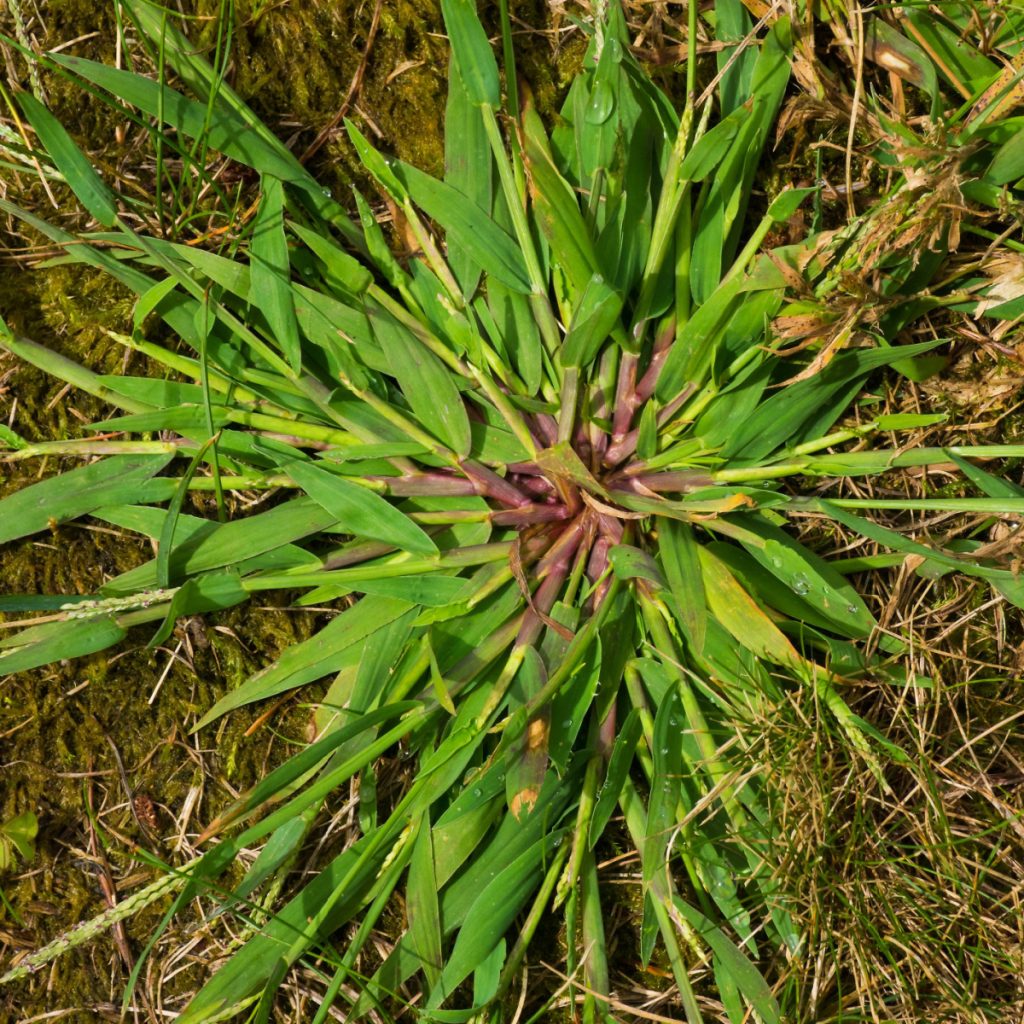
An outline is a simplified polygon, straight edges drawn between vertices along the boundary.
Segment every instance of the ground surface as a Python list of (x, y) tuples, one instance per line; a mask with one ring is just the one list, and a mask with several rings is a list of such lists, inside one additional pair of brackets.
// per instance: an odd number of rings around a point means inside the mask
[[(763, 758), (776, 769), (778, 805), (792, 841), (778, 853), (779, 872), (801, 906), (812, 937), (804, 986), (810, 1021), (820, 985), (829, 988), (827, 1020), (879, 1019), (922, 1020), (1020, 1021), (1023, 1010), (1024, 924), (1019, 898), (1024, 859), (1024, 745), (1015, 726), (1022, 712), (1016, 682), (1024, 666), (1020, 618), (978, 587), (923, 580), (901, 569), (875, 587), (876, 607), (887, 609), (887, 624), (921, 638), (918, 658), (938, 684), (930, 694), (865, 693), (857, 709), (915, 756), (883, 789), (816, 722), (813, 706), (794, 707), (792, 717), (765, 725)], [(154, 875), (129, 856), (133, 842), (176, 864), (188, 859), (197, 827), (305, 733), (309, 711), (296, 702), (249, 734), (253, 720), (234, 715), (214, 737), (189, 737), (187, 725), (219, 695), (315, 624), (313, 614), (261, 607), (189, 624), (154, 652), (135, 634), (114, 657), (104, 655), (7, 679), (0, 690), (0, 821), (31, 808), (41, 819), (38, 856), (26, 870), (0, 880), (19, 917), (0, 911), (0, 959), (40, 944), (108, 906), (100, 873), (126, 892)], [(440, 168), (446, 49), (434, 3), (261, 3), (238, 4), (233, 85), (298, 153), (319, 142), (310, 163), (326, 187), (342, 196), (355, 173), (352, 155), (329, 127), (344, 104), (370, 128), (375, 144), (431, 171)], [(80, 267), (30, 268), (45, 252), (34, 239), (12, 230), (2, 235), (0, 313), (14, 329), (109, 373), (125, 367), (123, 352), (104, 332), (131, 324), (131, 305), (103, 277)], [(121, 942), (108, 935), (57, 961), (43, 974), (0, 995), (0, 1020), (116, 1020), (127, 968), (164, 908), (161, 904), (128, 922)], [(1021, 366), (1010, 335), (999, 348), (960, 340), (946, 374), (891, 401), (954, 411), (972, 439), (1018, 441)], [(0, 592), (84, 593), (151, 554), (115, 531), (72, 525), (0, 552)], [(58, 438), (103, 415), (101, 405), (10, 359), (0, 362), (0, 418), (31, 439)], [(49, 0), (23, 12), (33, 39), (44, 50), (75, 41), (72, 52), (109, 62), (116, 58), (112, 8), (86, 0)], [(580, 35), (538, 35), (526, 26), (568, 28), (559, 10), (536, 4), (513, 5), (522, 28), (523, 70), (543, 111), (551, 111), (580, 53)], [(101, 109), (55, 81), (44, 81), (52, 108), (107, 170), (131, 166), (143, 144)], [(153, 1001), (192, 990), (207, 968), (208, 947), (191, 945), (187, 915), (165, 944), (180, 947), (143, 986)], [(625, 1000), (674, 1019), (679, 1013), (661, 978), (638, 969), (618, 979)], [(8, 174), (0, 192), (68, 224), (70, 205), (53, 212), (33, 176)], [(764, 178), (799, 181), (801, 136), (791, 129)], [(0, 496), (58, 466), (22, 463), (0, 476)], [(648, 56), (671, 50), (658, 33), (681, 15), (674, 5), (655, 5), (664, 17), (644, 41)], [(6, 76), (10, 84), (27, 83), (25, 64), (7, 47)], [(152, 800), (155, 841), (147, 840), (134, 814), (146, 818), (139, 796)], [(104, 854), (87, 806), (111, 845)], [(203, 16), (215, 5), (202, 1), (185, 7)], [(629, 903), (615, 911), (628, 925)], [(124, 782), (138, 799), (133, 813)]]

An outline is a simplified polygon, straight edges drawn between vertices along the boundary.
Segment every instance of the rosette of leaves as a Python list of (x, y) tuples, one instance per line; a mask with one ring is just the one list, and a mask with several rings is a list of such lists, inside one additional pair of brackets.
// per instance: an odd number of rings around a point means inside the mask
[[(795, 689), (808, 688), (877, 772), (898, 753), (842, 699), (851, 680), (908, 682), (895, 638), (868, 646), (877, 621), (846, 577), (860, 562), (832, 563), (797, 540), (789, 518), (813, 512), (940, 571), (979, 575), (1019, 605), (1023, 586), (1007, 567), (917, 543), (871, 521), (860, 507), (887, 503), (822, 498), (818, 479), (873, 475), (900, 467), (957, 462), (987, 497), (888, 505), (1020, 513), (1020, 492), (966, 461), (974, 450), (891, 449), (874, 436), (932, 423), (936, 416), (880, 416), (854, 427), (838, 425), (873, 372), (918, 368), (939, 342), (894, 346), (880, 333), (792, 349), (768, 328), (794, 288), (829, 288), (830, 263), (816, 239), (764, 252), (767, 237), (811, 191), (790, 189), (753, 209), (751, 185), (790, 78), (790, 24), (779, 16), (758, 41), (721, 60), (713, 87), (697, 105), (697, 5), (690, 4), (688, 102), (680, 114), (630, 55), (623, 16), (614, 3), (592, 24), (589, 50), (551, 133), (516, 86), (507, 13), (502, 7), (505, 80), (470, 0), (442, 0), (452, 50), (444, 180), (379, 154), (352, 123), (350, 141), (417, 251), (395, 256), (365, 196), (355, 193), (353, 222), (156, 7), (134, 0), (124, 8), (182, 88), (57, 52), (46, 62), (150, 129), (199, 178), (208, 173), (195, 154), (214, 150), (259, 172), (259, 205), (221, 252), (133, 230), (132, 199), (115, 194), (44, 106), (27, 93), (17, 97), (46, 164), (72, 187), (99, 228), (73, 236), (2, 200), (0, 207), (137, 293), (134, 334), (121, 340), (166, 367), (166, 379), (98, 375), (8, 331), (8, 349), (124, 411), (95, 426), (106, 438), (30, 445), (8, 431), (9, 458), (75, 454), (89, 461), (0, 502), (2, 542), (87, 514), (157, 541), (158, 556), (47, 620), (1, 641), (5, 674), (105, 649), (145, 622), (164, 640), (178, 617), (228, 608), (271, 588), (340, 609), (324, 627), (222, 698), (197, 724), (330, 677), (317, 717), (318, 735), (206, 828), (209, 852), (190, 867), (176, 905), (203, 891), (244, 917), (252, 899), (287, 873), (326, 798), (356, 776), (364, 779), (364, 834), (262, 922), (194, 997), (181, 1020), (213, 1020), (254, 1002), (265, 1020), (278, 984), (301, 961), (324, 979), (318, 1023), (337, 1000), (354, 1021), (415, 990), (422, 1020), (497, 1019), (539, 924), (554, 906), (564, 917), (566, 965), (588, 1020), (610, 1020), (605, 918), (595, 852), (615, 816), (638, 853), (643, 894), (639, 953), (646, 963), (660, 941), (689, 1021), (703, 1019), (689, 971), (699, 958), (713, 968), (702, 984), (732, 1021), (782, 1019), (762, 967), (799, 952), (802, 937), (766, 867), (773, 831), (759, 774), (745, 760), (749, 728)], [(397, 892), (403, 895), (406, 927), (371, 978), (354, 973), (370, 933)], [(419, 767), (386, 814), (373, 806), (373, 763), (399, 743)], [(277, 500), (240, 519), (225, 516), (225, 492), (273, 489)], [(241, 849), (263, 847), (237, 890), (225, 896), (217, 881)], [(740, 5), (724, 3), (715, 29), (733, 40), (752, 27)], [(189, 490), (214, 493), (221, 516), (205, 521), (182, 511)], [(184, 345), (157, 345), (141, 332), (157, 316)], [(165, 438), (108, 440), (112, 431)]]

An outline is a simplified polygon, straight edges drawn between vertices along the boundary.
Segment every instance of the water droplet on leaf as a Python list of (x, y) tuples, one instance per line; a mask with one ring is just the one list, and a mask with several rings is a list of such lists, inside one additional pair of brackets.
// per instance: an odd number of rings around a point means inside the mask
[(614, 94), (611, 88), (607, 83), (602, 82), (597, 84), (593, 92), (586, 112), (585, 119), (589, 124), (601, 124), (608, 120), (614, 110), (615, 102)]

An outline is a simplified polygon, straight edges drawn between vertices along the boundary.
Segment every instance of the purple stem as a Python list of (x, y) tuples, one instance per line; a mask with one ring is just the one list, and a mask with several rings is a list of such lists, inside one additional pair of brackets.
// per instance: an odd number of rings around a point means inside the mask
[(538, 562), (536, 573), (537, 577), (543, 577), (549, 573), (554, 573), (567, 570), (573, 556), (583, 537), (586, 523), (583, 521), (588, 517), (586, 512), (575, 518), (571, 523), (560, 535)]
[(533, 594), (532, 607), (527, 609), (515, 643), (517, 647), (532, 645), (539, 635), (543, 621), (541, 615), (547, 616), (565, 581), (568, 569), (566, 562), (544, 579)]
[(395, 546), (376, 541), (369, 541), (354, 545), (327, 558), (324, 562), (322, 568), (325, 571), (338, 569), (388, 554), (396, 550)]
[(529, 499), (515, 486), (486, 467), (467, 460), (460, 465), (464, 473), (476, 487), (476, 493), (493, 498), (503, 504), (513, 507), (521, 507), (529, 504)]
[(547, 498), (555, 494), (555, 490), (552, 484), (546, 479), (542, 477), (534, 477), (529, 476), (516, 479), (516, 486), (528, 494), (538, 496), (543, 498)]
[[(637, 428), (621, 436), (615, 436), (604, 457), (605, 465), (610, 467), (618, 465), (635, 451), (638, 440), (639, 432)], [(694, 389), (694, 385), (687, 385), (677, 396), (657, 413), (657, 423), (659, 427), (664, 425), (681, 407), (690, 397)]]
[(430, 473), (411, 476), (396, 477), (386, 476), (372, 476), (367, 479), (385, 484), (390, 495), (405, 497), (454, 496), (470, 496), (478, 493), (471, 481), (440, 474)]
[(515, 509), (498, 511), (492, 514), (491, 518), (492, 524), (504, 526), (526, 526), (538, 524), (563, 521), (568, 518), (570, 514), (567, 508), (561, 504), (529, 504)]
[(558, 441), (558, 429), (557, 420), (548, 414), (537, 413), (532, 416), (534, 427), (532, 432), (538, 439), (542, 447), (553, 447)]
[(613, 489), (628, 490), (637, 490), (633, 483), (656, 493), (684, 493), (714, 485), (714, 478), (708, 474), (697, 470), (682, 470), (668, 472), (631, 474), (627, 478), (612, 484)]
[(607, 538), (611, 545), (616, 545), (622, 542), (624, 531), (624, 526), (622, 520), (610, 515), (600, 514), (598, 520), (601, 536)]
[(615, 408), (613, 414), (613, 438), (617, 439), (627, 433), (637, 404), (636, 397), (636, 378), (638, 359), (636, 355), (626, 352), (621, 356), (615, 399)]
[[(601, 535), (593, 546), (587, 569), (587, 574), (592, 583), (596, 583), (608, 568), (608, 551), (612, 544), (611, 540), (605, 535)], [(609, 585), (609, 581), (605, 579), (596, 589), (591, 597), (591, 613), (593, 614), (603, 601)]]
[(675, 323), (673, 320), (656, 340), (648, 366), (636, 389), (637, 401), (639, 406), (653, 395), (661, 372), (675, 337)]

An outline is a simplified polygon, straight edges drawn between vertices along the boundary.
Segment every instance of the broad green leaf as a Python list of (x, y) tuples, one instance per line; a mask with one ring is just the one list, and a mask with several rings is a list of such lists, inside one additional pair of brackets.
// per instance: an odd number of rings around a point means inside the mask
[(486, 302), (498, 335), (494, 340), (495, 344), (507, 354), (531, 394), (538, 390), (542, 377), (542, 345), (539, 330), (528, 299), (517, 292), (504, 288), (498, 281), (490, 280), (487, 286)]
[(472, 442), (468, 417), (460, 392), (452, 376), (439, 359), (405, 328), (376, 304), (368, 303), (367, 308), (375, 334), (389, 363), (388, 370), (398, 381), (403, 393), (419, 419), (434, 435), (459, 455), (468, 455)]
[(56, 621), (24, 630), (0, 643), (0, 676), (21, 672), (54, 662), (73, 659), (105, 649), (122, 640), (127, 633), (109, 614), (99, 616)]
[(38, 817), (29, 810), (0, 824), (0, 872), (6, 872), (13, 866), (14, 860), (10, 853), (11, 848), (17, 851), (23, 861), (28, 862), (35, 857), (35, 842), (38, 831)]
[(142, 484), (166, 466), (172, 457), (165, 455), (144, 456), (120, 455), (103, 459), (23, 488), (0, 501), (0, 543), (4, 543), (77, 518), (101, 506), (134, 500)]
[(469, 101), (475, 106), (487, 105), (495, 110), (500, 106), (500, 84), (497, 63), (485, 32), (478, 18), (474, 0), (442, 0), (441, 9), (452, 50), (452, 57), (455, 62)]
[(743, 529), (748, 536), (738, 538), (750, 554), (796, 595), (819, 611), (824, 618), (840, 628), (844, 635), (868, 636), (877, 625), (869, 609), (853, 587), (824, 560), (764, 518), (752, 516), (744, 520)]
[(408, 164), (396, 163), (392, 169), (415, 203), (445, 230), (446, 241), (449, 247), (454, 246), (487, 273), (515, 292), (530, 293), (531, 287), (520, 250), (511, 237), (495, 223), (487, 211), (479, 208), (472, 199), (449, 184), (438, 180)]
[[(492, 204), (494, 163), (482, 118), (471, 102), (456, 61), (452, 57), (449, 61), (448, 92), (445, 114), (445, 182), (466, 197), (467, 201), (485, 214), (489, 214)], [(446, 236), (447, 260), (466, 298), (476, 291), (483, 268), (475, 259), (470, 249), (463, 248), (458, 237)]]
[(699, 138), (687, 153), (681, 164), (679, 172), (680, 178), (688, 181), (701, 182), (722, 162), (739, 130), (749, 117), (750, 109), (745, 106), (741, 106)]
[(598, 796), (591, 819), (588, 839), (590, 848), (595, 848), (617, 806), (622, 788), (635, 759), (637, 747), (643, 732), (643, 725), (638, 708), (632, 708), (618, 731), (604, 778), (598, 792)]
[(624, 580), (638, 578), (653, 582), (658, 589), (664, 589), (665, 581), (654, 558), (646, 551), (630, 545), (620, 544), (611, 548), (608, 553), (609, 562), (615, 575)]
[(116, 197), (99, 176), (90, 161), (74, 142), (61, 124), (39, 100), (29, 92), (19, 92), (17, 100), (47, 152), (68, 184), (91, 215), (105, 227), (112, 227), (117, 219)]
[(437, 1008), (494, 949), (539, 882), (543, 869), (544, 860), (564, 837), (565, 829), (556, 829), (542, 837), (490, 881), (472, 904), (459, 931), (453, 948), (443, 966), (440, 981), (433, 987), (427, 1001), (428, 1008)]
[(996, 152), (985, 174), (988, 180), (997, 185), (1005, 185), (1024, 177), (1024, 130), (1017, 133), (1000, 147)]
[(438, 553), (437, 546), (423, 530), (384, 498), (374, 492), (334, 474), (309, 461), (294, 461), (284, 467), (293, 480), (315, 501), (333, 515), (341, 529), (354, 535), (383, 541), (414, 553), (429, 555)]
[(698, 550), (709, 610), (734, 637), (737, 641), (757, 656), (785, 665), (796, 665), (801, 660), (790, 642), (738, 582), (723, 562), (703, 547)]
[(694, 651), (699, 654), (703, 650), (707, 624), (707, 611), (697, 543), (691, 526), (669, 518), (659, 527), (660, 547), (660, 560), (673, 597), (673, 610)]
[[(519, 821), (534, 809), (548, 766), (548, 748), (551, 727), (550, 710), (545, 707), (531, 717), (522, 733), (513, 743), (507, 754), (506, 795), (509, 808), (514, 817)], [(510, 700), (517, 707), (525, 705), (543, 688), (548, 678), (546, 666), (536, 648), (528, 647), (517, 675)]]
[(410, 608), (407, 602), (388, 598), (366, 597), (338, 615), (310, 639), (288, 647), (276, 661), (221, 698), (192, 729), (197, 731), (228, 712), (242, 706), (295, 688), (337, 671), (347, 652), (377, 629), (398, 617)]
[(302, 363), (301, 345), (292, 294), (288, 248), (284, 228), (284, 193), (282, 181), (272, 176), (264, 175), (262, 179), (262, 196), (253, 225), (253, 233), (250, 249), (252, 289), (258, 297), (259, 308), (267, 319), (278, 344), (292, 369), (298, 374)]
[[(309, 498), (297, 498), (251, 518), (223, 524), (209, 523), (192, 537), (177, 546), (171, 558), (171, 572), (192, 575), (225, 566), (237, 566), (257, 556), (283, 547), (335, 524), (335, 517)], [(151, 588), (156, 584), (156, 562), (152, 561), (110, 580), (103, 588), (106, 593), (116, 594)], [(129, 500), (129, 495), (112, 498), (112, 503)]]
[(289, 222), (288, 226), (317, 257), (324, 264), (326, 282), (336, 289), (354, 296), (362, 295), (373, 281), (373, 275), (366, 267), (329, 238), (318, 232), (294, 222)]
[(673, 898), (674, 906), (687, 922), (708, 944), (741, 993), (754, 1009), (763, 1024), (781, 1024), (783, 1017), (777, 1001), (765, 979), (746, 955), (723, 931), (698, 910), (677, 896)]
[(622, 296), (610, 286), (600, 274), (595, 273), (591, 277), (579, 299), (559, 355), (563, 366), (572, 367), (588, 366), (592, 363), (601, 346), (616, 325), (623, 303)]
[(918, 344), (844, 352), (838, 355), (816, 375), (774, 392), (735, 431), (722, 452), (724, 458), (752, 460), (762, 459), (784, 444), (796, 444), (803, 440), (805, 433), (820, 437), (832, 425), (871, 371), (903, 358), (928, 352), (942, 342), (924, 342)]
[(137, 301), (133, 313), (133, 327), (138, 331), (145, 320), (178, 285), (177, 279), (172, 276), (159, 281), (141, 295)]
[(435, 867), (435, 853), (429, 816), (424, 816), (419, 827), (410, 864), (408, 883), (407, 913), (409, 921), (408, 933), (411, 946), (421, 960), (421, 967), (427, 984), (433, 987), (440, 980), (443, 961), (442, 932), (438, 894), (439, 887)]
[(543, 233), (550, 245), (553, 259), (570, 284), (574, 298), (583, 292), (592, 276), (598, 268), (592, 237), (581, 212), (574, 192), (553, 163), (545, 132), (537, 114), (529, 109), (522, 118), (525, 137), (525, 154), (530, 174), (531, 193), (536, 217)]

